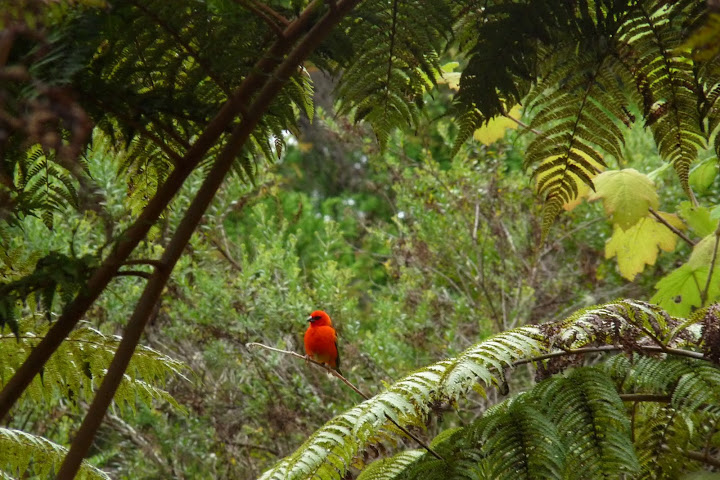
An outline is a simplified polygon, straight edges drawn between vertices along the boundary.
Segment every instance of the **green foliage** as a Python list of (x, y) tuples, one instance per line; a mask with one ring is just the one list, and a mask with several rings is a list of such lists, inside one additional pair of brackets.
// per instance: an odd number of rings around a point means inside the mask
[[(545, 199), (544, 233), (565, 204), (577, 197), (581, 182), (592, 186), (592, 179), (605, 164), (604, 153), (622, 161), (622, 145), (626, 135), (621, 126), (635, 121), (629, 109), (632, 104), (639, 106), (646, 125), (652, 133), (661, 156), (673, 164), (688, 195), (692, 197), (688, 182), (690, 166), (717, 126), (715, 103), (719, 79), (711, 60), (694, 57), (683, 46), (685, 29), (699, 18), (702, 10), (698, 3), (688, 0), (666, 4), (652, 0), (638, 2), (599, 0), (561, 5), (541, 1), (515, 2), (498, 2), (485, 10), (482, 24), (477, 29), (479, 37), (472, 47), (468, 64), (464, 70), (457, 99), (460, 110), (460, 134), (457, 141), (463, 142), (483, 123), (524, 100), (533, 114), (529, 127), (535, 136), (528, 147), (525, 166), (532, 167), (539, 194)], [(704, 123), (709, 121), (711, 127), (705, 130)]]
[[(74, 405), (81, 400), (89, 400), (102, 380), (120, 341), (118, 336), (108, 336), (86, 324), (71, 333), (44, 367), (42, 375), (34, 379), (26, 391), (26, 399), (41, 403), (51, 404), (55, 398), (68, 398)], [(178, 408), (183, 408), (162, 388), (169, 377), (184, 377), (186, 367), (181, 363), (149, 347), (139, 347), (132, 359), (123, 381), (116, 394), (115, 401), (120, 407), (135, 408), (136, 402), (150, 404), (154, 400), (166, 401)], [(0, 335), (0, 357), (4, 359), (0, 372), (0, 386), (5, 384), (33, 348), (43, 337), (49, 328), (46, 322), (38, 321), (37, 317), (30, 316), (18, 323), (19, 335), (8, 334)]]
[(451, 30), (453, 18), (451, 2), (434, 0), (418, 1), (396, 0), (390, 1), (366, 1), (349, 20), (347, 34), (354, 54), (344, 66), (337, 92), (341, 102), (339, 112), (348, 113), (352, 110), (356, 121), (365, 120), (371, 124), (382, 149), (386, 146), (392, 130), (398, 126), (415, 127), (418, 122), (423, 94), (432, 88), (440, 71), (439, 59)]
[[(472, 347), (456, 358), (442, 361), (411, 374), (382, 393), (336, 417), (315, 433), (294, 453), (265, 473), (262, 478), (342, 478), (354, 457), (378, 438), (384, 438), (391, 432), (385, 419), (392, 418), (407, 425), (422, 425), (431, 411), (430, 406), (459, 400), (465, 396), (477, 379), (485, 385), (501, 384), (506, 368), (529, 362), (536, 363), (542, 375), (552, 375), (572, 365), (563, 356), (572, 358), (584, 349), (601, 351), (605, 348), (650, 353), (652, 349), (681, 348), (692, 358), (692, 370), (684, 372), (676, 368), (653, 375), (646, 369), (639, 369), (640, 383), (659, 389), (668, 384), (666, 376), (674, 372), (683, 373), (673, 388), (671, 405), (684, 412), (717, 411), (716, 384), (719, 377), (715, 368), (697, 359), (692, 349), (699, 345), (700, 339), (693, 325), (701, 320), (682, 323), (657, 307), (632, 301), (622, 301), (581, 311), (562, 322), (523, 327), (496, 335)], [(523, 471), (531, 479), (541, 471), (550, 474), (561, 471), (570, 478), (601, 478), (607, 475), (637, 472), (641, 464), (634, 453), (630, 419), (611, 377), (598, 368), (580, 368), (541, 383), (530, 392), (490, 410), (464, 433), (455, 432), (444, 438), (464, 454), (479, 444), (480, 452), (466, 458), (476, 458), (477, 478), (514, 478)], [(427, 471), (441, 479), (440, 462), (433, 458), (429, 463)], [(380, 478), (399, 464), (389, 460), (384, 467), (378, 467)], [(423, 473), (415, 478), (436, 478)], [(643, 469), (651, 463), (643, 456)], [(699, 410), (697, 406), (708, 403), (709, 408)], [(426, 452), (418, 461), (432, 457)], [(632, 385), (632, 381), (624, 380), (621, 385)], [(418, 472), (416, 465), (408, 471)], [(663, 361), (675, 362), (674, 357)]]
[[(0, 474), (0, 478), (25, 478), (31, 472), (40, 478), (51, 478), (67, 453), (67, 449), (48, 440), (22, 431), (0, 427)], [(79, 480), (109, 480), (110, 478), (107, 474), (84, 461), (78, 474), (75, 478)]]
[(19, 335), (18, 319), (18, 306), (29, 300), (30, 295), (35, 294), (37, 305), (41, 307), (50, 321), (55, 297), (58, 292), (64, 304), (69, 302), (81, 287), (89, 276), (95, 264), (95, 258), (88, 256), (80, 258), (72, 258), (57, 252), (52, 252), (38, 260), (33, 271), (19, 278), (6, 283), (0, 283), (0, 334), (6, 324), (14, 334)]

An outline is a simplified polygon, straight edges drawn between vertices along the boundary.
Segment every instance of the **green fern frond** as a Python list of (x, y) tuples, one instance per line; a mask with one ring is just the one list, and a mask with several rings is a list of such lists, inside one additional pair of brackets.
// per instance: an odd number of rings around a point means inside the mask
[[(90, 399), (102, 380), (120, 342), (120, 337), (105, 335), (88, 325), (83, 325), (71, 333), (46, 364), (42, 378), (36, 378), (30, 385), (24, 395), (37, 401), (51, 402), (57, 393), (76, 402), (78, 398)], [(134, 407), (138, 401), (148, 405), (154, 400), (166, 401), (177, 408), (181, 408), (169, 394), (162, 389), (169, 377), (185, 378), (186, 368), (184, 364), (150, 348), (140, 346), (135, 352), (115, 397), (117, 405)], [(34, 346), (42, 340), (49, 327), (46, 322), (38, 323), (36, 318), (30, 317), (20, 322), (18, 337), (12, 334), (0, 335), (0, 357), (4, 359), (0, 372), (0, 387), (8, 380), (22, 363)]]
[(690, 165), (696, 158), (698, 149), (704, 147), (706, 139), (704, 134), (698, 108), (698, 93), (694, 75), (694, 65), (688, 55), (679, 49), (684, 42), (683, 31), (689, 8), (694, 3), (686, 0), (672, 3), (662, 9), (659, 2), (638, 2), (631, 10), (619, 33), (621, 43), (619, 54), (634, 77), (637, 90), (641, 98), (646, 124), (652, 132), (661, 156), (672, 163), (681, 181), (683, 188), (690, 194), (688, 179)]
[(16, 214), (40, 216), (49, 230), (53, 228), (55, 214), (62, 211), (69, 206), (78, 206), (77, 184), (71, 177), (71, 173), (55, 162), (55, 153), (47, 152), (38, 144), (29, 148), (24, 159), (18, 162), (16, 170), (15, 183), (17, 197)]
[(410, 450), (401, 452), (389, 458), (379, 460), (374, 462), (362, 471), (356, 480), (392, 480), (405, 471), (407, 467), (424, 453), (422, 450)]
[[(44, 438), (21, 431), (0, 427), (0, 476), (23, 478), (30, 472), (41, 478), (51, 478), (68, 452), (67, 449)], [(110, 476), (84, 460), (75, 479), (82, 480), (109, 480)]]
[(564, 478), (565, 464), (567, 457), (558, 427), (554, 424), (523, 395), (506, 404), (507, 408), (494, 410), (492, 414), (486, 415), (473, 426), (471, 436), (482, 445), (482, 468), (486, 478), (505, 479)]
[[(642, 345), (657, 347), (657, 341), (675, 342), (671, 346), (697, 348), (701, 339), (689, 332), (694, 326), (668, 315), (657, 307), (641, 302), (624, 300), (585, 309), (563, 321), (537, 326), (527, 326), (496, 335), (466, 350), (457, 357), (439, 362), (412, 373), (383, 392), (328, 422), (291, 455), (263, 475), (263, 479), (341, 478), (359, 453), (383, 432), (395, 433), (386, 418), (391, 418), (402, 424), (422, 426), (433, 405), (445, 402), (454, 403), (480, 380), (486, 386), (502, 384), (503, 370), (539, 357), (546, 359), (534, 361), (541, 370), (558, 373), (570, 364), (552, 365), (553, 360), (567, 354), (569, 350), (604, 346), (634, 352)], [(562, 466), (566, 475), (591, 472), (590, 477), (635, 472), (640, 468), (630, 437), (628, 416), (615, 385), (643, 386), (649, 384), (657, 391), (673, 382), (672, 378), (686, 378), (683, 384), (691, 406), (699, 402), (716, 401), (699, 391), (713, 384), (717, 379), (704, 370), (701, 376), (683, 377), (682, 361), (672, 360), (663, 374), (653, 373), (656, 366), (650, 362), (633, 371), (628, 362), (617, 361), (611, 371), (605, 372), (598, 368), (582, 368), (574, 370), (564, 377), (554, 377), (539, 386), (534, 396), (526, 398), (556, 427), (570, 457), (549, 467), (554, 471)], [(444, 448), (444, 441), (437, 446), (455, 460), (481, 465), (480, 478), (494, 478), (490, 471), (509, 476), (513, 469), (498, 458), (498, 464), (485, 462), (486, 454), (478, 451), (473, 442), (465, 442), (467, 456)], [(423, 463), (437, 460), (425, 454), (407, 468), (407, 472), (422, 472), (411, 478), (441, 478), (443, 461), (432, 467)], [(547, 426), (542, 419), (513, 427), (547, 432)], [(525, 450), (512, 449), (503, 459), (514, 458)], [(501, 419), (506, 407), (499, 407), (499, 411), (487, 412), (486, 417), (497, 414)], [(530, 415), (530, 410), (522, 410), (519, 402), (517, 415)], [(625, 380), (629, 372), (637, 376), (637, 380)], [(454, 441), (464, 436), (459, 432), (450, 436)]]
[(639, 464), (630, 437), (630, 423), (623, 404), (613, 384), (607, 376), (597, 369), (591, 368), (574, 369), (566, 378), (553, 378), (540, 385), (538, 394), (548, 406), (551, 418), (564, 438), (569, 450), (572, 454), (568, 460), (568, 472), (577, 472), (581, 469), (584, 475), (590, 478), (598, 478), (604, 475), (613, 475), (622, 472), (630, 473), (639, 470)]
[(440, 69), (439, 58), (447, 40), (447, 32), (451, 31), (453, 19), (450, 2), (435, 0), (412, 1), (404, 0), (381, 1), (373, 0), (362, 4), (346, 25), (347, 35), (353, 44), (355, 55), (343, 71), (337, 91), (340, 100), (339, 113), (353, 113), (356, 121), (365, 120), (372, 126), (380, 145), (384, 148), (393, 128), (404, 125), (412, 127), (418, 123), (419, 111), (416, 102), (422, 102), (422, 95), (431, 88)]

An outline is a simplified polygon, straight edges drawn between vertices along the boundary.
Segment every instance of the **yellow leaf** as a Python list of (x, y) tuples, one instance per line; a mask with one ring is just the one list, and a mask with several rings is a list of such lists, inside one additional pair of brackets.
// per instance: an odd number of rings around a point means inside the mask
[[(625, 230), (615, 224), (613, 235), (606, 244), (605, 251), (605, 258), (617, 257), (618, 268), (622, 276), (630, 280), (634, 279), (636, 275), (644, 270), (646, 264), (651, 266), (655, 263), (659, 249), (670, 252), (675, 249), (677, 242), (677, 236), (667, 227), (653, 218), (647, 216), (642, 218), (631, 227)], [(670, 224), (678, 228), (682, 227), (682, 222), (676, 215), (660, 212), (661, 216)]]
[(649, 208), (658, 209), (659, 201), (654, 184), (650, 178), (634, 169), (624, 169), (606, 171), (596, 176), (593, 180), (595, 191), (588, 198), (589, 202), (602, 199), (606, 213), (614, 224), (625, 230), (633, 226), (641, 219), (647, 216)]
[[(505, 133), (507, 129), (516, 129), (518, 126), (516, 122), (504, 116), (499, 116), (492, 119), (484, 126), (476, 130), (473, 135), (474, 139), (486, 145), (490, 144), (504, 137)], [(517, 105), (509, 112), (508, 116), (517, 117), (521, 114), (519, 105)]]

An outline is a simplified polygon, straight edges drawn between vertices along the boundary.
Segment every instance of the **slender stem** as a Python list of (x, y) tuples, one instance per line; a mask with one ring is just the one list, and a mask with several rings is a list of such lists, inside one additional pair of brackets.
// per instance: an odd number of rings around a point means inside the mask
[(507, 113), (502, 115), (514, 122), (520, 126), (537, 135), (542, 135), (543, 132), (540, 131), (536, 129), (532, 128), (527, 124), (518, 119), (517, 119)]
[(147, 279), (151, 278), (151, 274), (147, 272), (143, 271), (135, 270), (128, 270), (126, 271), (119, 271), (115, 273), (116, 278), (117, 277), (124, 276), (134, 276), (143, 278)]
[(650, 213), (661, 223), (682, 239), (691, 246), (695, 246), (695, 242), (693, 241), (678, 229), (672, 225), (658, 213), (658, 212), (651, 208), (649, 208)]
[[(697, 461), (720, 468), (720, 459), (713, 457), (706, 453), (699, 452), (693, 451), (683, 451), (682, 454), (688, 458)], [(670, 448), (666, 445), (662, 445), (662, 450), (669, 452)]]
[[(604, 353), (624, 350), (623, 346), (609, 345), (594, 347), (585, 347), (574, 349), (561, 350), (513, 362), (513, 366), (517, 366), (529, 363), (532, 363), (548, 359), (570, 355), (579, 355), (591, 353)], [(701, 353), (693, 351), (667, 347), (663, 348), (658, 346), (642, 346), (638, 348), (644, 352), (662, 353), (702, 360), (706, 357)]]
[(105, 289), (123, 263), (147, 234), (190, 174), (235, 119), (238, 113), (245, 108), (247, 101), (258, 91), (292, 46), (308, 29), (315, 16), (315, 10), (321, 0), (314, 0), (285, 30), (283, 38), (277, 40), (257, 63), (229, 100), (224, 104), (157, 192), (130, 228), (125, 231), (113, 249), (72, 302), (66, 306), (63, 313), (6, 384), (0, 392), (0, 420), (6, 416), (11, 408), (58, 347)]
[(123, 261), (123, 265), (129, 266), (130, 265), (148, 265), (152, 266), (156, 268), (161, 268), (163, 265), (160, 260), (148, 259), (132, 259), (124, 262)]
[(323, 363), (318, 362), (311, 358), (292, 351), (279, 349), (255, 342), (246, 343), (246, 348), (254, 347), (258, 347), (279, 353), (292, 356), (307, 361), (327, 370), (328, 372), (342, 381), (358, 394), (366, 400), (370, 398), (345, 378), (345, 377), (335, 370)]
[[(293, 356), (314, 364), (324, 369), (329, 373), (338, 378), (351, 388), (354, 391), (366, 400), (370, 400), (370, 398), (356, 387), (338, 372), (325, 364), (318, 362), (307, 356), (304, 356), (292, 351), (279, 349), (255, 342), (245, 344), (247, 348), (254, 347), (258, 347), (287, 355)], [(394, 420), (385, 413), (385, 417), (404, 433), (414, 440), (432, 455), (440, 460), (446, 460), (441, 456), (428, 445)]]
[(658, 394), (636, 394), (619, 394), (620, 398), (625, 402), (648, 402), (665, 403), (669, 403), (671, 399), (670, 395)]
[(718, 252), (718, 245), (720, 242), (720, 220), (718, 226), (715, 232), (715, 241), (712, 258), (709, 270), (707, 279), (703, 290), (701, 293), (701, 306), (705, 306), (708, 298), (708, 294), (709, 288), (716, 264)]
[[(282, 37), (283, 33), (283, 29), (281, 28), (281, 24), (285, 26), (287, 25), (287, 20), (268, 6), (255, 4), (252, 0), (234, 0), (238, 3), (249, 10), (254, 13), (262, 19), (277, 35)], [(280, 24), (276, 21), (281, 17), (284, 21), (283, 23), (280, 19)], [(267, 10), (271, 10), (274, 14), (269, 13)]]
[(57, 474), (56, 480), (73, 480), (88, 451), (126, 370), (146, 325), (155, 308), (172, 270), (183, 252), (207, 208), (212, 201), (238, 154), (273, 100), (296, 69), (319, 45), (342, 18), (362, 0), (345, 0), (338, 4), (338, 9), (325, 14), (285, 58), (272, 75), (266, 78), (265, 84), (254, 100), (247, 114), (233, 130), (231, 136), (190, 205), (163, 254), (161, 261), (164, 267), (155, 270), (147, 284), (124, 331), (123, 337), (104, 378)]

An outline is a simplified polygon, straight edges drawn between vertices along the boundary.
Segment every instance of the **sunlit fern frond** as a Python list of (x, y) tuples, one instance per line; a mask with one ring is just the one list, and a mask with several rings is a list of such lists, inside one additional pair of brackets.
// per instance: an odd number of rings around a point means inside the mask
[(344, 65), (337, 92), (340, 103), (339, 113), (352, 113), (356, 121), (365, 120), (372, 126), (381, 147), (385, 146), (392, 130), (398, 126), (416, 126), (423, 94), (432, 87), (440, 70), (439, 57), (445, 46), (453, 21), (450, 3), (444, 0), (427, 0), (419, 1), (397, 0), (387, 1), (373, 0), (362, 4), (346, 23), (347, 33), (355, 53), (351, 63)]
[[(291, 455), (263, 475), (262, 479), (302, 479), (314, 477), (340, 479), (353, 460), (381, 430), (392, 431), (387, 416), (405, 425), (422, 425), (435, 404), (446, 402), (455, 402), (473, 388), (478, 389), (502, 383), (503, 370), (536, 357), (547, 357), (536, 364), (551, 371), (553, 358), (569, 355), (568, 350), (604, 346), (631, 351), (639, 345), (658, 345), (648, 334), (666, 338), (681, 324), (680, 320), (671, 318), (662, 309), (640, 302), (622, 301), (585, 309), (564, 321), (538, 326), (527, 326), (496, 335), (468, 349), (457, 357), (439, 362), (419, 370), (396, 383), (385, 391), (328, 422)], [(627, 443), (617, 435), (627, 430), (627, 418), (621, 419), (616, 410), (625, 411), (610, 378), (599, 380), (600, 372), (593, 369), (590, 373), (571, 374), (555, 386), (545, 398), (558, 403), (587, 395), (604, 396), (598, 411), (589, 411), (587, 406), (578, 405), (578, 415), (583, 413), (585, 420), (596, 414), (615, 430), (606, 432), (608, 444), (594, 447), (601, 459), (600, 471), (613, 465), (622, 471), (632, 471), (637, 464), (631, 447), (626, 456), (614, 450)], [(683, 346), (697, 348), (698, 339), (694, 339)]]
[(34, 145), (26, 152), (26, 158), (18, 163), (15, 178), (17, 201), (16, 214), (31, 215), (40, 217), (49, 229), (53, 228), (55, 215), (71, 206), (77, 206), (78, 202), (76, 183), (69, 172), (56, 162), (54, 158), (54, 153), (45, 151), (40, 145)]
[[(0, 427), (0, 478), (28, 478), (29, 473), (39, 478), (53, 478), (69, 449), (41, 437), (17, 430)], [(76, 477), (77, 480), (109, 480), (110, 476), (84, 460)]]
[(423, 450), (410, 450), (403, 451), (392, 457), (379, 460), (374, 462), (362, 471), (356, 480), (390, 480), (395, 478), (406, 470), (407, 467), (423, 454)]
[[(30, 384), (23, 398), (31, 398), (34, 402), (51, 403), (58, 393), (76, 403), (79, 399), (90, 400), (102, 380), (120, 342), (120, 337), (105, 335), (88, 325), (83, 325), (71, 333), (46, 364), (41, 375)], [(134, 409), (137, 402), (149, 405), (155, 400), (166, 401), (180, 409), (178, 404), (163, 388), (167, 380), (174, 377), (184, 378), (186, 367), (181, 363), (153, 349), (140, 346), (135, 352), (114, 400), (121, 407)], [(38, 317), (29, 317), (20, 322), (18, 335), (8, 332), (0, 332), (0, 357), (4, 358), (0, 373), (0, 385), (4, 384), (22, 363), (30, 352), (43, 338), (49, 328), (47, 321), (38, 321)]]

